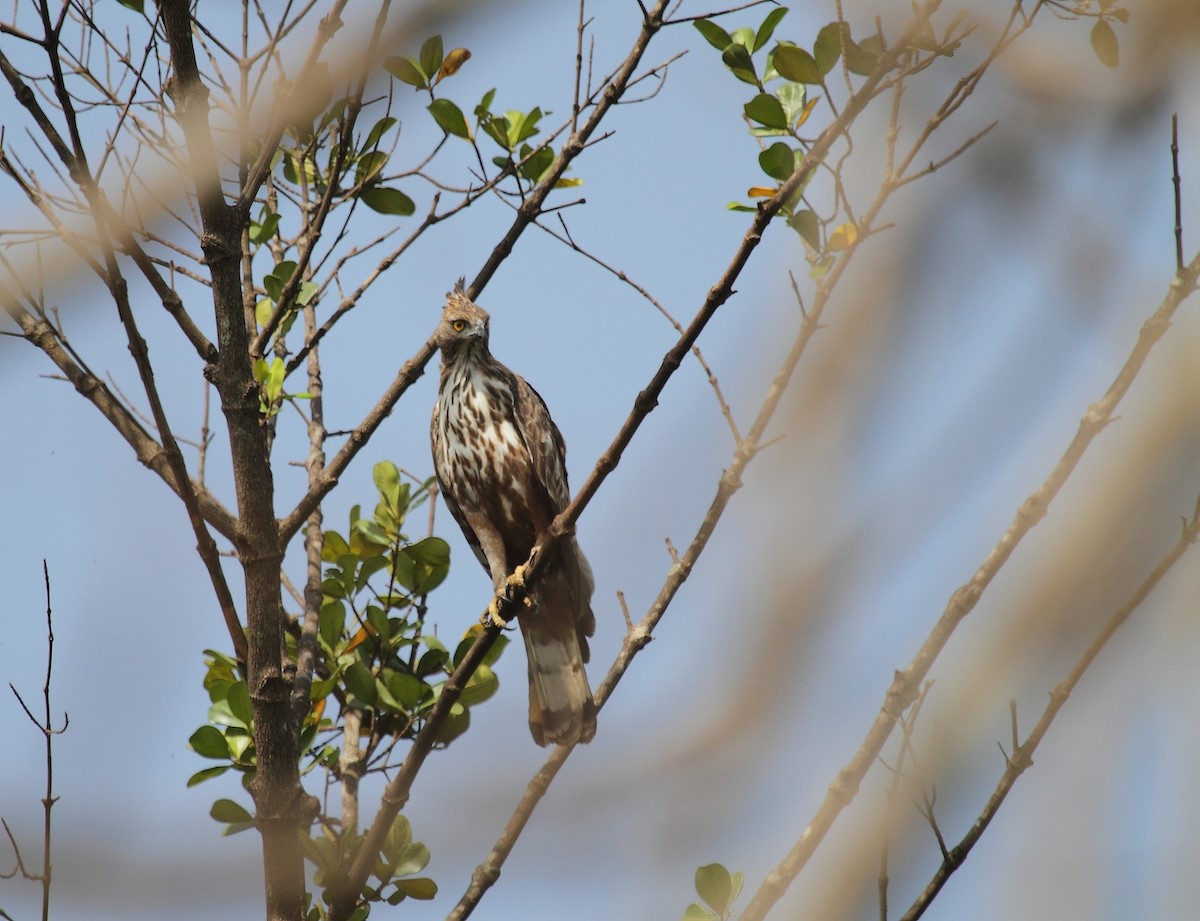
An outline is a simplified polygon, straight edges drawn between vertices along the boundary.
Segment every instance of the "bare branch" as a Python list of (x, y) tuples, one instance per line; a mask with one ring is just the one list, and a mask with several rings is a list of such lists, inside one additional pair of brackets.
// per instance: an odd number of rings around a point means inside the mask
[[(1192, 544), (1200, 537), (1200, 496), (1190, 519), (1186, 519), (1179, 539), (1128, 599), (1111, 615), (1064, 680), (1053, 689), (1050, 700), (1034, 728), (1024, 743), (1014, 746), (1012, 756), (1007, 758), (1004, 772), (982, 811), (960, 842), (947, 852), (943, 846), (944, 859), (933, 877), (900, 921), (915, 921), (921, 917), (955, 871), (963, 864), (998, 812), (1006, 797), (1022, 774), (1033, 762), (1033, 755), (1061, 709), (1087, 670), (1118, 630), (1140, 606)], [(1015, 710), (1014, 706), (1014, 738), (1015, 742)]]
[(783, 893), (789, 884), (804, 867), (843, 808), (852, 801), (863, 778), (879, 754), (900, 715), (915, 698), (919, 686), (958, 625), (973, 611), (981, 595), (1024, 537), (1040, 520), (1096, 436), (1106, 427), (1155, 344), (1165, 332), (1176, 309), (1196, 288), (1200, 270), (1200, 253), (1181, 275), (1175, 276), (1160, 306), (1145, 323), (1129, 356), (1104, 397), (1085, 411), (1076, 435), (1045, 482), (1023, 502), (1010, 526), (972, 577), (953, 593), (942, 615), (907, 668), (897, 672), (873, 724), (851, 761), (843, 767), (818, 811), (784, 860), (767, 875), (742, 917), (759, 921)]
[(1174, 226), (1175, 238), (1176, 272), (1181, 274), (1184, 270), (1182, 214), (1181, 197), (1181, 180), (1179, 168), (1178, 121), (1177, 114), (1172, 114), (1172, 135), (1171, 148), (1175, 222)]

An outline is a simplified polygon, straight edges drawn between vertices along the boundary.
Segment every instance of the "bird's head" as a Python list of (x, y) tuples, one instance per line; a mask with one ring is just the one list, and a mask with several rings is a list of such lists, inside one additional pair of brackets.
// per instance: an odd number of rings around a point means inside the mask
[(469, 299), (463, 288), (463, 280), (459, 279), (454, 290), (448, 293), (442, 317), (435, 333), (435, 340), (445, 359), (450, 360), (461, 355), (487, 351), (489, 328), (489, 314)]

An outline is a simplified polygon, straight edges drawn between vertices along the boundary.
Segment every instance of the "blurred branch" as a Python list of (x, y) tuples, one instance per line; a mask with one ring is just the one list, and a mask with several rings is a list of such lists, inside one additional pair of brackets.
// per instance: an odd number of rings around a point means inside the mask
[[(1009, 793), (1023, 772), (1032, 765), (1034, 753), (1069, 696), (1101, 651), (1200, 535), (1200, 496), (1191, 517), (1184, 520), (1182, 532), (1178, 540), (1131, 596), (1111, 616), (1064, 679), (1051, 691), (1050, 700), (1034, 728), (1024, 742), (1014, 746), (1012, 754), (1006, 757), (1006, 766), (1001, 778), (982, 811), (962, 840), (947, 852), (943, 846), (943, 861), (931, 880), (900, 921), (915, 921), (922, 916), (952, 875), (966, 860), (975, 845), (987, 829)], [(1014, 710), (1014, 742), (1016, 738), (1015, 714)]]
[(986, 588), (1026, 534), (1045, 516), (1048, 508), (1096, 436), (1112, 421), (1113, 413), (1132, 384), (1153, 347), (1164, 334), (1176, 309), (1196, 288), (1200, 270), (1199, 253), (1180, 275), (1176, 275), (1158, 309), (1145, 321), (1130, 355), (1102, 399), (1089, 407), (1081, 419), (1076, 435), (1042, 486), (1025, 500), (1017, 511), (1015, 519), (970, 580), (953, 593), (944, 612), (907, 668), (897, 673), (886, 694), (878, 716), (851, 761), (840, 770), (820, 808), (784, 860), (767, 875), (742, 917), (743, 921), (760, 921), (807, 863), (841, 811), (855, 798), (859, 785), (874, 762), (902, 713), (916, 697), (918, 688), (959, 623), (972, 611)]

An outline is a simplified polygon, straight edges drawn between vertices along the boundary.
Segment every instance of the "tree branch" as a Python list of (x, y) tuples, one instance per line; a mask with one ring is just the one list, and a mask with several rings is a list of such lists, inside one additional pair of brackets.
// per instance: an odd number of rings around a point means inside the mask
[(1126, 362), (1104, 396), (1085, 411), (1074, 438), (1044, 483), (1021, 504), (1015, 519), (970, 580), (955, 591), (933, 629), (906, 669), (897, 672), (874, 722), (853, 758), (840, 770), (821, 806), (784, 860), (766, 876), (741, 918), (745, 921), (761, 921), (806, 864), (844, 807), (852, 801), (862, 780), (875, 761), (900, 715), (916, 697), (918, 688), (958, 625), (973, 611), (981, 595), (1027, 533), (1044, 517), (1050, 505), (1096, 436), (1112, 421), (1113, 413), (1135, 379), (1155, 343), (1163, 336), (1177, 307), (1196, 289), (1200, 272), (1200, 253), (1183, 272), (1175, 277), (1158, 309), (1146, 320)]
[(944, 859), (933, 877), (900, 921), (915, 921), (921, 917), (952, 875), (965, 861), (996, 815), (1008, 794), (1024, 771), (1032, 765), (1034, 753), (1067, 699), (1101, 651), (1200, 535), (1200, 497), (1198, 497), (1192, 516), (1186, 519), (1179, 539), (1130, 597), (1113, 613), (1068, 674), (1051, 692), (1050, 700), (1034, 728), (1023, 743), (1014, 747), (1012, 755), (1007, 758), (1004, 772), (982, 811), (962, 840), (945, 854)]

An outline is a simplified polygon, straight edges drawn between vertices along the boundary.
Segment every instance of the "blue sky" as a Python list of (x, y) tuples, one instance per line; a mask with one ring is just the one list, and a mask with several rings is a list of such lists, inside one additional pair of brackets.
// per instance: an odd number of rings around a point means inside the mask
[[(969, 577), (1068, 443), (1085, 408), (1103, 394), (1167, 284), (1174, 264), (1168, 150), (1170, 112), (1179, 111), (1185, 165), (1200, 147), (1194, 64), (1153, 32), (1150, 8), (1131, 20), (1122, 70), (1105, 70), (1090, 53), (1086, 24), (1045, 19), (944, 131), (943, 153), (996, 118), (993, 134), (943, 171), (902, 191), (885, 217), (897, 225), (865, 247), (824, 320), (772, 430), (783, 439), (757, 459), (693, 576), (604, 712), (596, 741), (572, 755), (478, 914), (490, 918), (675, 918), (689, 903), (695, 867), (715, 860), (746, 872), (747, 891), (786, 853), (868, 728), (894, 670), (906, 665), (955, 588)], [(30, 345), (0, 337), (3, 606), (0, 677), (37, 701), (44, 672), (42, 558), (53, 577), (56, 647), (55, 709), (72, 717), (55, 750), (55, 919), (254, 916), (262, 905), (254, 835), (223, 839), (207, 812), (212, 799), (240, 793), (223, 779), (186, 791), (185, 779), (205, 764), (185, 744), (205, 715), (201, 649), (227, 645), (185, 516), (171, 494)], [(933, 918), (1190, 918), (1200, 809), (1191, 776), (1200, 745), (1194, 722), (1197, 560), (1186, 558), (1087, 674), (982, 844), (928, 915)], [(1043, 524), (1024, 543), (940, 660), (917, 741), (949, 840), (964, 833), (1004, 766), (995, 743), (1009, 743), (1009, 699), (1016, 699), (1024, 733), (1101, 622), (1170, 546), (1197, 490), (1196, 310), (1188, 304)], [(652, 291), (682, 322), (693, 315), (748, 223), (724, 206), (763, 179), (738, 114), (747, 94), (690, 26), (666, 30), (646, 62), (686, 49), (658, 98), (614, 112), (615, 132), (575, 166), (587, 203), (564, 211), (575, 239)], [(675, 334), (630, 288), (531, 229), (479, 299), (492, 314), (492, 350), (542, 392), (566, 438), (576, 486), (608, 444)], [(671, 568), (663, 537), (682, 547), (696, 529), (734, 446), (700, 368), (689, 359), (578, 527), (596, 573), (598, 626), (590, 673), (597, 684), (622, 639), (617, 589), (640, 617)], [(409, 916), (442, 917), (454, 903), (544, 756), (527, 737), (523, 670), (516, 647), (501, 662), (502, 692), (478, 712), (474, 730), (428, 763), (407, 812), (443, 894)], [(351, 428), (433, 328), (443, 295), (459, 275), (473, 276), (511, 218), (505, 205), (488, 202), (429, 234), (364, 300), (323, 349), (328, 427)], [(565, 4), (497, 8), (433, 26), (474, 56), (446, 90), (467, 108), (494, 85), (499, 106), (568, 112), (576, 11)], [(786, 270), (806, 275), (798, 240), (775, 227), (701, 343), (744, 429), (797, 329)], [(872, 917), (885, 772), (877, 770), (779, 911), (780, 916)], [(426, 373), (358, 458), (327, 505), (327, 526), (341, 528), (350, 505), (374, 501), (370, 466), (383, 458), (428, 474), (427, 422), (437, 376)], [(12, 700), (0, 702), (0, 809), (29, 857), (37, 853), (42, 742)], [(81, 275), (56, 292), (72, 343), (140, 405), (136, 378), (110, 305)], [(139, 314), (178, 433), (197, 432), (202, 389), (186, 345), (143, 290)], [(451, 542), (455, 566), (437, 601), (442, 632), (456, 637), (486, 604), (488, 583), (444, 512), (437, 530)], [(933, 836), (917, 824), (893, 842), (896, 913), (935, 867)], [(947, 66), (912, 82), (905, 120), (914, 127), (975, 59), (994, 21)], [(595, 9), (596, 70), (608, 71), (638, 28), (634, 5)], [(874, 192), (884, 123), (864, 121), (848, 176), (859, 206)], [(280, 435), (277, 486), (285, 499), (302, 489), (295, 435)], [(401, 95), (400, 117), (413, 151), (434, 135), (417, 97)], [(34, 886), (1, 882), (0, 905), (17, 919), (33, 916)], [(792, 11), (779, 36), (810, 37), (826, 18)], [(216, 441), (209, 482), (230, 496)], [(1185, 220), (1200, 215), (1185, 166)], [(405, 187), (423, 208), (430, 191)]]

